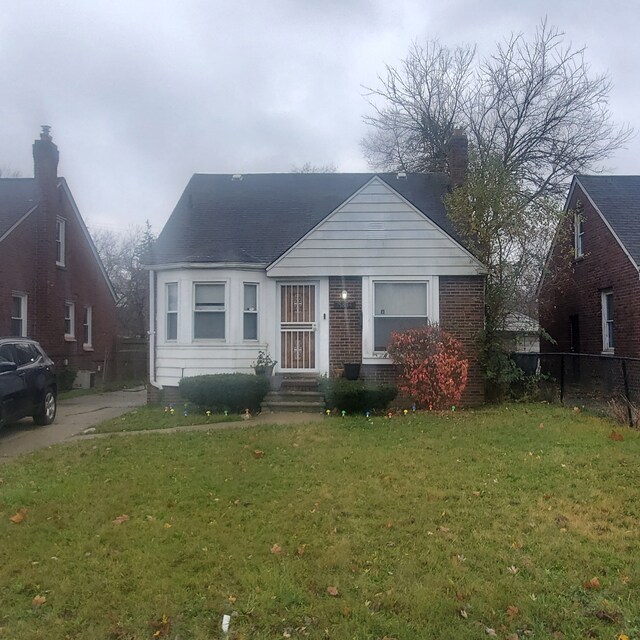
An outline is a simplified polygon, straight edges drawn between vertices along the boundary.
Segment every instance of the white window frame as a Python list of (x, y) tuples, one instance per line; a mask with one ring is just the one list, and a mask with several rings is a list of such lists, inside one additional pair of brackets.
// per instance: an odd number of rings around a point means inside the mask
[[(258, 342), (260, 333), (259, 328), (259, 284), (254, 282), (243, 282), (243, 289), (242, 293), (243, 297), (243, 306), (242, 331), (243, 341), (248, 342)], [(244, 329), (245, 326), (244, 321), (246, 315), (254, 315), (256, 319), (256, 338), (248, 338), (245, 336)], [(247, 307), (245, 296), (246, 287), (255, 287), (255, 293), (256, 307), (252, 309), (248, 308)]]
[(61, 217), (56, 217), (56, 266), (64, 267), (66, 263), (66, 220)]
[(580, 205), (574, 213), (574, 256), (576, 260), (584, 257), (584, 222), (583, 209)]
[[(165, 283), (165, 341), (173, 343), (178, 341), (178, 327), (179, 317), (178, 313), (179, 303), (179, 291), (178, 282), (174, 281)], [(169, 316), (175, 316), (175, 337), (169, 337)], [(175, 309), (170, 308), (170, 297), (169, 293), (170, 287), (175, 287), (175, 294), (176, 299), (175, 304)], [(195, 288), (194, 290), (194, 301), (195, 299)]]
[[(64, 336), (65, 340), (70, 341), (75, 340), (75, 304), (67, 300), (64, 305)], [(69, 325), (69, 332), (67, 332), (67, 321)]]
[(83, 326), (83, 350), (93, 350), (92, 343), (92, 305), (85, 305), (84, 309)]
[[(226, 343), (229, 334), (228, 321), (228, 308), (229, 282), (217, 280), (215, 281), (201, 281), (193, 283), (192, 325), (192, 340), (198, 342), (204, 341), (209, 342)], [(195, 337), (195, 323), (196, 313), (219, 313), (223, 314), (224, 320), (223, 324), (224, 330), (224, 336), (221, 338)], [(224, 300), (222, 309), (196, 309), (196, 291), (199, 286), (210, 286), (217, 285), (223, 287), (224, 296), (223, 297)]]
[(394, 363), (386, 352), (374, 352), (374, 282), (409, 282), (427, 283), (427, 317), (430, 323), (439, 323), (439, 277), (434, 275), (420, 276), (380, 275), (378, 276), (365, 276), (362, 280), (362, 316), (363, 320), (362, 341), (362, 364), (390, 365)]
[[(27, 322), (28, 298), (27, 294), (19, 292), (12, 292), (12, 307), (11, 326), (17, 319), (20, 323), (20, 330), (17, 337), (27, 337)], [(20, 317), (13, 316), (13, 299), (20, 299)], [(13, 332), (13, 325), (12, 327), (11, 327)]]
[[(613, 303), (614, 301), (612, 288), (601, 292), (601, 304), (602, 326), (602, 334), (603, 354), (613, 354), (615, 347), (614, 333), (615, 327), (615, 315), (613, 312)], [(607, 299), (611, 297), (612, 317), (608, 317), (607, 303)]]

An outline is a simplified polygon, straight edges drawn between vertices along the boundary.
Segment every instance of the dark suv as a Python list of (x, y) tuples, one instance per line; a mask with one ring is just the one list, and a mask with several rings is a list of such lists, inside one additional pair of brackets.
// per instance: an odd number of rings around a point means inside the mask
[(54, 364), (37, 342), (24, 338), (0, 338), (0, 426), (13, 422), (30, 415), (37, 425), (50, 425), (55, 419), (57, 403), (57, 389)]

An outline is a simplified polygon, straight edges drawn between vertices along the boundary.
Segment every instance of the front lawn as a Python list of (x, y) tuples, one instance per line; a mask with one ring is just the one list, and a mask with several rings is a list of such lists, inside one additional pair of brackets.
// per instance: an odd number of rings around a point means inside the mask
[(45, 450), (0, 467), (0, 638), (87, 639), (219, 639), (222, 615), (231, 615), (228, 638), (251, 640), (283, 638), (399, 640), (497, 638), (638, 638), (640, 633), (639, 476), (640, 434), (618, 426), (612, 440), (613, 424), (592, 416), (540, 404), (401, 418), (331, 418), (321, 424), (101, 439)]

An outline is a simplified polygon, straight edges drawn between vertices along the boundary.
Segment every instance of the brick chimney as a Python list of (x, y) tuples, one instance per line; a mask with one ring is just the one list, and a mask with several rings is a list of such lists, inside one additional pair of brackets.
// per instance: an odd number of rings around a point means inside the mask
[(463, 128), (454, 128), (452, 135), (447, 146), (447, 156), (448, 172), (451, 178), (453, 188), (461, 186), (465, 182), (468, 166), (468, 140)]
[[(59, 157), (58, 148), (52, 141), (49, 126), (42, 126), (40, 137), (33, 143), (34, 179), (38, 201), (38, 209), (36, 227), (36, 246), (35, 299), (33, 319), (40, 332), (48, 331), (56, 335), (62, 335), (63, 328), (62, 310), (52, 306), (52, 294), (56, 280), (56, 223), (59, 212), (59, 203), (57, 185), (57, 170)], [(35, 332), (32, 336), (48, 347), (47, 332), (41, 334)]]
[(39, 140), (36, 140), (33, 145), (34, 171), (34, 175), (37, 187), (40, 193), (41, 198), (57, 188), (57, 169), (59, 158), (59, 154), (57, 146), (53, 143), (50, 133), (50, 126), (43, 125)]

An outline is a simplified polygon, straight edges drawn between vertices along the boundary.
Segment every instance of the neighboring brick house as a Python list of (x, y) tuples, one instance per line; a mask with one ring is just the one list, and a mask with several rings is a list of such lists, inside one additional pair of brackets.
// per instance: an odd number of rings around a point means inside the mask
[(180, 378), (206, 373), (249, 372), (259, 350), (268, 349), (277, 363), (276, 372), (338, 376), (347, 364), (359, 365), (362, 379), (394, 380), (395, 368), (385, 352), (390, 332), (435, 321), (461, 339), (470, 362), (469, 382), (462, 403), (477, 404), (484, 400), (484, 379), (478, 360), (477, 338), (484, 321), (484, 292), (486, 268), (461, 244), (445, 212), (443, 197), (450, 189), (451, 179), (443, 174), (293, 174), (193, 175), (157, 241), (151, 272), (150, 369), (152, 400), (163, 390), (166, 398), (175, 395)]
[(49, 127), (43, 127), (43, 132), (33, 146), (34, 178), (0, 178), (0, 254), (3, 260), (0, 275), (0, 335), (28, 336), (39, 341), (61, 371), (66, 367), (80, 371), (97, 372), (110, 365), (116, 334), (116, 302), (114, 292), (65, 179), (57, 176), (58, 150), (49, 133)]
[(640, 176), (593, 176), (579, 175), (574, 177), (565, 207), (568, 214), (560, 225), (553, 244), (539, 290), (540, 324), (556, 342), (554, 346), (546, 342), (541, 350), (636, 357), (640, 356)]

